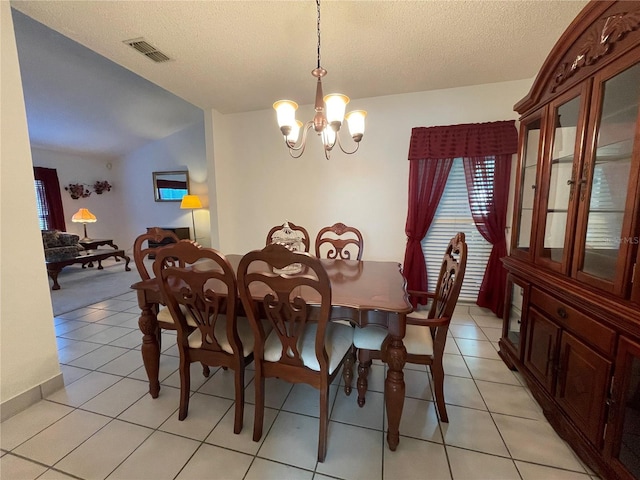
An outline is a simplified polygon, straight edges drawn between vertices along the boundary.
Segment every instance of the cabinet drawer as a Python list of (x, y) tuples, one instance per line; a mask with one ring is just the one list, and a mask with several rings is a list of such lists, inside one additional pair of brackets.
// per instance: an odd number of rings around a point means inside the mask
[(615, 331), (603, 325), (581, 312), (569, 306), (557, 299), (535, 288), (531, 288), (531, 293), (530, 302), (539, 309), (544, 312), (560, 325), (570, 331), (576, 336), (587, 342), (605, 354), (609, 356), (613, 355), (616, 335)]

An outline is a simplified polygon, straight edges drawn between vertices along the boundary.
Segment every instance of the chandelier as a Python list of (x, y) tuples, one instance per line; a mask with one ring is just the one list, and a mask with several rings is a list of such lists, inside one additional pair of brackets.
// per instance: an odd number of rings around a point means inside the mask
[[(316, 0), (317, 12), (317, 67), (311, 73), (317, 80), (314, 118), (304, 125), (294, 117), (299, 104), (290, 100), (281, 100), (274, 103), (273, 107), (277, 113), (277, 120), (290, 154), (294, 158), (299, 158), (305, 150), (308, 133), (312, 127), (322, 140), (326, 159), (330, 159), (330, 153), (336, 144), (346, 154), (352, 154), (357, 151), (364, 133), (366, 111), (362, 110), (351, 111), (345, 115), (346, 106), (350, 100), (346, 95), (336, 93), (323, 96), (322, 79), (328, 72), (321, 67), (320, 0)], [(355, 148), (351, 151), (345, 150), (340, 141), (339, 132), (346, 117), (350, 133), (355, 144)], [(303, 131), (301, 140), (299, 139), (301, 130)]]

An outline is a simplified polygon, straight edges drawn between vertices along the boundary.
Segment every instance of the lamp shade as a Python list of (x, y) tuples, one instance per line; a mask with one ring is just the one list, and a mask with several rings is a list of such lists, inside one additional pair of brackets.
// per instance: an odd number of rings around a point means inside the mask
[(346, 117), (351, 135), (354, 136), (360, 135), (360, 137), (364, 134), (365, 128), (365, 119), (367, 112), (363, 110), (354, 110), (356, 111), (349, 112)]
[(88, 209), (84, 208), (80, 208), (71, 218), (72, 222), (77, 223), (95, 223), (97, 220), (96, 216), (89, 211)]
[(338, 126), (343, 123), (346, 106), (350, 100), (346, 95), (337, 93), (335, 94), (330, 94), (324, 97), (324, 101), (326, 106), (326, 113), (327, 121), (330, 125), (337, 121)]
[(286, 127), (292, 127), (296, 124), (295, 113), (298, 107), (297, 103), (289, 100), (281, 100), (274, 103), (273, 106), (277, 113), (277, 119), (279, 128)]
[(202, 208), (202, 204), (199, 196), (195, 195), (184, 195), (181, 202), (180, 209), (195, 209)]

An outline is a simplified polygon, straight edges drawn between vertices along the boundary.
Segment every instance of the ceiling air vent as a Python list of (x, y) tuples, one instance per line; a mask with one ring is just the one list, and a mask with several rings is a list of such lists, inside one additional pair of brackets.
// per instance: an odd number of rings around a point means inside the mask
[(159, 63), (164, 62), (171, 60), (168, 56), (157, 49), (142, 38), (127, 40), (123, 42), (125, 43), (155, 62)]

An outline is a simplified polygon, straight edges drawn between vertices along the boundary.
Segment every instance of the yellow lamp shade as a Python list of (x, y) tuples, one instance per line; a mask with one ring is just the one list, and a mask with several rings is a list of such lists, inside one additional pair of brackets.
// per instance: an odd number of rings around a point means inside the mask
[(180, 209), (195, 209), (202, 208), (202, 204), (200, 199), (198, 195), (184, 195), (181, 202)]
[(95, 223), (97, 220), (96, 216), (89, 211), (88, 209), (84, 208), (80, 208), (71, 218), (72, 222), (77, 223)]

